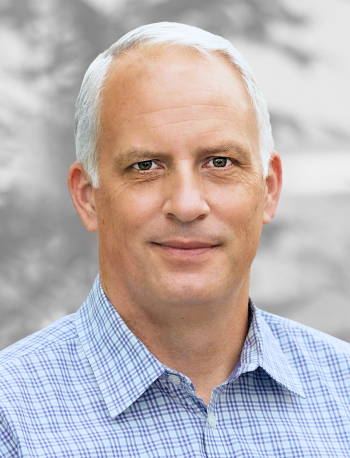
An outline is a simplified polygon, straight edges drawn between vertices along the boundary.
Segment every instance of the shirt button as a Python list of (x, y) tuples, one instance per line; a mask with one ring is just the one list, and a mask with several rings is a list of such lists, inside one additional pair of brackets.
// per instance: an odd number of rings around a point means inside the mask
[(215, 428), (217, 423), (217, 420), (214, 414), (212, 413), (208, 415), (208, 424), (213, 428)]
[(181, 383), (181, 379), (178, 376), (171, 374), (169, 375), (169, 379), (173, 384), (178, 385)]

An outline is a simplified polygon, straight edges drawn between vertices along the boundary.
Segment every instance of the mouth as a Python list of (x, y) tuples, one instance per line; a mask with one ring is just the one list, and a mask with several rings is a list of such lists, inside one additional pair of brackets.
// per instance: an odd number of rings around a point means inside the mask
[(166, 240), (168, 241), (156, 242), (152, 242), (152, 245), (155, 247), (171, 256), (178, 258), (189, 258), (202, 256), (207, 253), (211, 252), (220, 245), (209, 242), (197, 240)]

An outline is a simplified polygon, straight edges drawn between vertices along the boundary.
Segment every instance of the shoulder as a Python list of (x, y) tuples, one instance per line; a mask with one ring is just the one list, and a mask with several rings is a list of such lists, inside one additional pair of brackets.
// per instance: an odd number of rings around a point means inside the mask
[(75, 314), (62, 318), (46, 328), (22, 340), (0, 352), (0, 414), (16, 423), (20, 422), (23, 415), (34, 418), (49, 406), (62, 404), (62, 396), (66, 396), (69, 402), (73, 402), (71, 398), (84, 391), (84, 387), (94, 387), (94, 377), (76, 330), (75, 319)]
[[(260, 310), (259, 311), (260, 315), (269, 326), (276, 338), (280, 341), (281, 345), (294, 342), (299, 348), (303, 348), (310, 351), (322, 348), (326, 349), (332, 352), (336, 353), (340, 356), (350, 357), (350, 344), (325, 333), (312, 328), (289, 319), (285, 318)], [(319, 352), (317, 356), (321, 356)]]
[(77, 337), (76, 329), (74, 319), (75, 314), (74, 314), (63, 317), (42, 330), (35, 333), (0, 351), (0, 373), (2, 367), (20, 360), (23, 359), (32, 357), (39, 353), (50, 351), (55, 351), (56, 348), (62, 346), (67, 340), (71, 340)]
[(68, 364), (72, 364), (72, 360), (76, 354), (79, 346), (79, 339), (76, 331), (74, 314), (60, 319), (44, 329), (29, 336), (12, 345), (0, 352), (0, 402), (5, 393), (13, 392), (16, 386), (25, 386), (30, 384), (31, 380), (40, 374), (42, 379), (58, 370), (58, 368)]
[(322, 332), (288, 319), (284, 318), (259, 310), (258, 312), (267, 324), (289, 362), (294, 368), (299, 375), (300, 379), (305, 383), (304, 388), (309, 387), (311, 391), (315, 391), (315, 386), (319, 387), (322, 385), (334, 393), (342, 394), (350, 397), (350, 344)]
[(18, 456), (18, 435), (22, 430), (27, 428), (30, 422), (44, 407), (50, 400), (56, 405), (59, 401), (57, 394), (61, 386), (64, 374), (69, 373), (71, 367), (75, 367), (81, 356), (79, 349), (79, 340), (75, 325), (75, 314), (60, 319), (44, 329), (23, 339), (0, 352), (0, 456)]

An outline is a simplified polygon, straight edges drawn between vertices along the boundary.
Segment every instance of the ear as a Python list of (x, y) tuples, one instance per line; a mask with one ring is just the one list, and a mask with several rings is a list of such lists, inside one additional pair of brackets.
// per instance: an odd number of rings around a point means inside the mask
[(95, 205), (95, 191), (91, 184), (87, 178), (85, 170), (80, 162), (76, 162), (69, 168), (68, 181), (68, 185), (73, 203), (77, 212), (82, 220), (86, 228), (91, 232), (97, 231), (97, 217)]
[(281, 160), (278, 154), (274, 151), (272, 151), (269, 169), (268, 174), (266, 178), (266, 189), (264, 206), (264, 210), (263, 223), (266, 224), (270, 223), (275, 214), (281, 190), (282, 184), (282, 167)]

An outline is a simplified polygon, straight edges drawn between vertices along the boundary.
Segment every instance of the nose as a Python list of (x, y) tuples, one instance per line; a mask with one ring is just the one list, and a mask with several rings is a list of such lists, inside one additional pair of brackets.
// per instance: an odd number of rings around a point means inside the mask
[(210, 208), (204, 194), (204, 184), (201, 179), (190, 167), (184, 164), (181, 168), (172, 174), (168, 183), (167, 198), (163, 206), (163, 214), (168, 218), (175, 218), (184, 223), (192, 222), (196, 220), (205, 218), (210, 212)]

